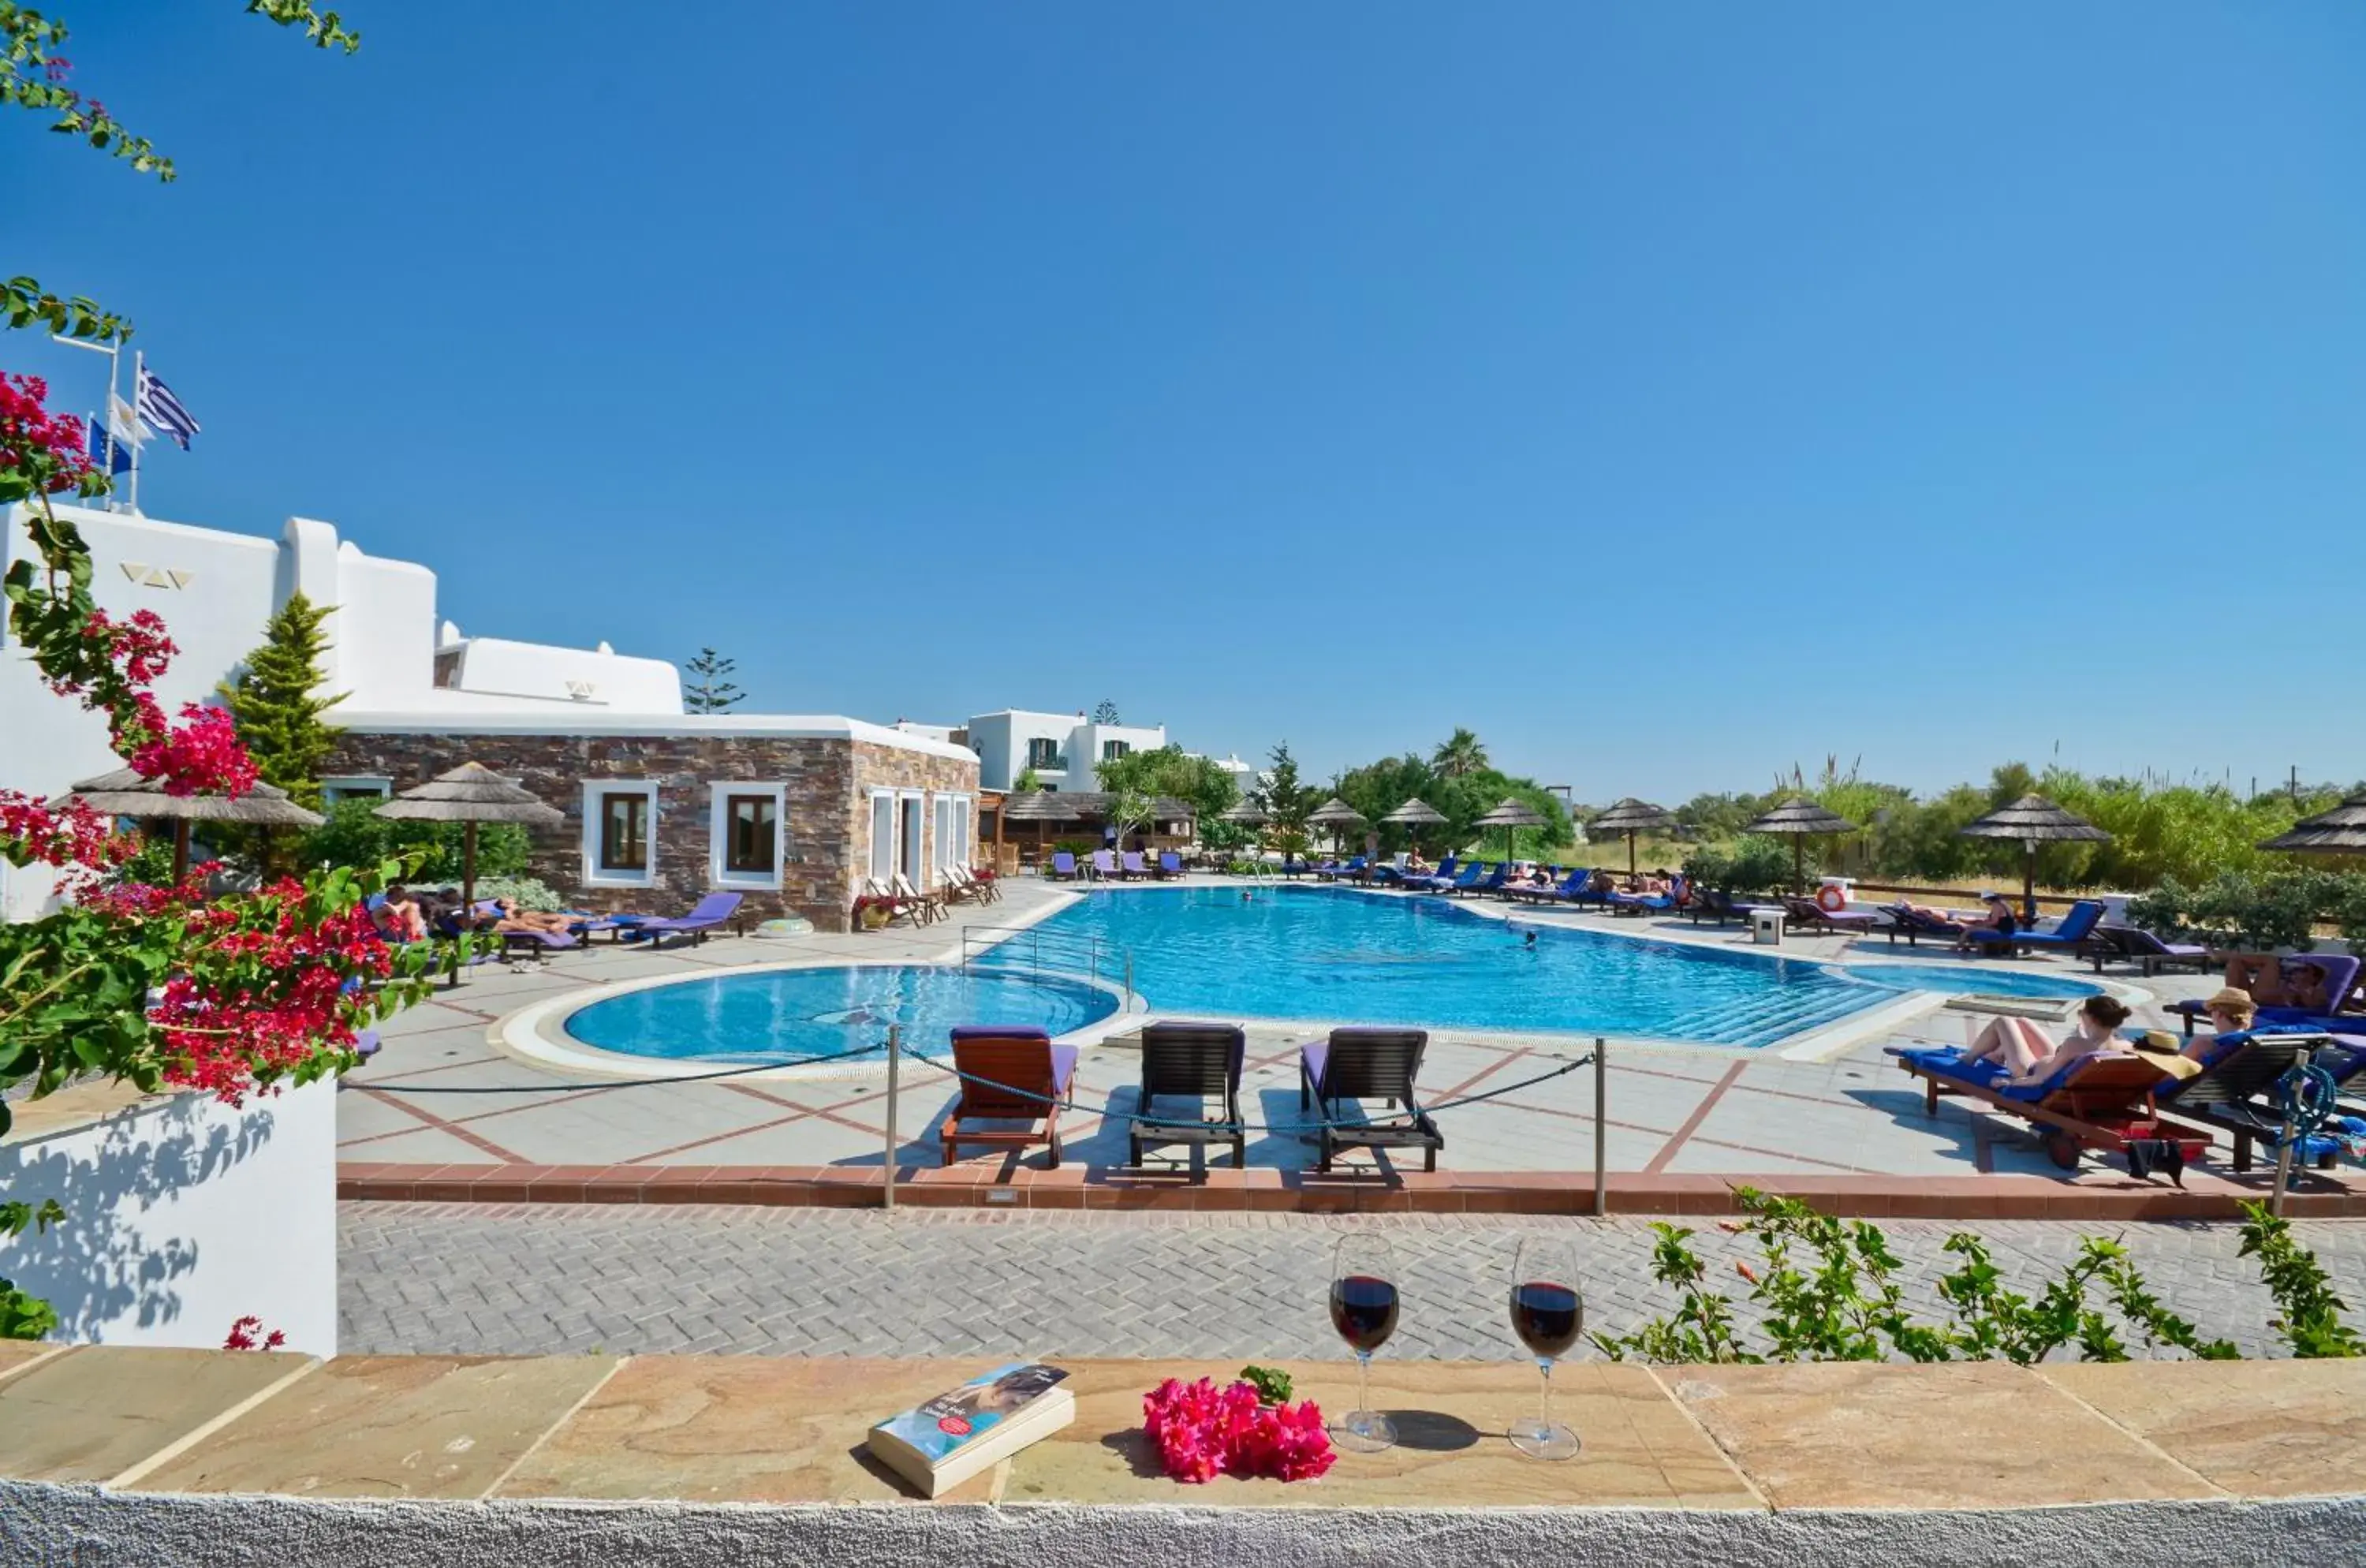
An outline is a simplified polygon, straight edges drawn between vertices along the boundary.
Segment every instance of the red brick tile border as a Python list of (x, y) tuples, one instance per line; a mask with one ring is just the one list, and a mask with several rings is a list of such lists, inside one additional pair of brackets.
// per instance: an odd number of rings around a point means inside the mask
[[(1551, 1172), (1348, 1174), (1214, 1168), (1196, 1185), (1185, 1177), (989, 1159), (897, 1170), (896, 1202), (902, 1206), (1238, 1212), (1589, 1214), (1594, 1199), (1591, 1174)], [(1608, 1179), (1608, 1210), (1620, 1214), (1711, 1216), (1735, 1213), (1731, 1187), (1749, 1184), (1795, 1196), (1844, 1217), (1930, 1219), (2201, 1220), (2237, 1218), (2241, 1201), (2268, 1196), (2268, 1177), (2189, 1171), (2183, 1189), (2096, 1171), (2059, 1179), (2026, 1175), (1919, 1177), (1873, 1175), (1751, 1177), (1659, 1172), (1613, 1173)], [(884, 1179), (879, 1168), (682, 1165), (550, 1166), (519, 1164), (423, 1165), (349, 1162), (339, 1167), (338, 1197), (346, 1201), (503, 1203), (727, 1204), (876, 1208), (882, 1203)], [(2366, 1174), (2315, 1171), (2286, 1198), (2285, 1213), (2295, 1218), (2366, 1218)]]

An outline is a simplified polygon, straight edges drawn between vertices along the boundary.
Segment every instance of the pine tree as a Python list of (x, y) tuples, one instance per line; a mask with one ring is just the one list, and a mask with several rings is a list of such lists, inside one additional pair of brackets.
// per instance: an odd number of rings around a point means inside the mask
[(727, 678), (736, 670), (736, 661), (721, 656), (708, 646), (684, 667), (691, 679), (684, 688), (684, 711), (696, 714), (723, 713), (744, 700), (745, 693)]
[(321, 697), (316, 694), (324, 678), (319, 663), (329, 644), (321, 626), (331, 609), (316, 605), (299, 590), (267, 622), (264, 642), (248, 655), (235, 682), (218, 687), (218, 693), (234, 717), (240, 738), (265, 782), (286, 790), (301, 805), (316, 809), (321, 804), (320, 773), (334, 744), (338, 729), (321, 716), (344, 696)]
[(1098, 725), (1116, 726), (1121, 723), (1117, 706), (1112, 699), (1104, 699), (1097, 705), (1092, 716), (1093, 722)]

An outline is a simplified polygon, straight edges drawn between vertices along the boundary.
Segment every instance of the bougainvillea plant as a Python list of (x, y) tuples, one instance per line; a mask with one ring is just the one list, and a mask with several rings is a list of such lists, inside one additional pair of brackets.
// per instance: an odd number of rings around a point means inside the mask
[[(366, 1026), (425, 994), (428, 956), (420, 946), (391, 950), (377, 939), (363, 900), (404, 870), (400, 863), (276, 882), (250, 894), (210, 896), (207, 865), (171, 887), (126, 883), (116, 874), (138, 845), (110, 819), (74, 803), (0, 790), (0, 860), (55, 871), (60, 907), (36, 919), (0, 923), (0, 1090), (29, 1080), (37, 1096), (80, 1074), (106, 1074), (152, 1091), (171, 1086), (202, 1090), (230, 1102), (350, 1067)], [(49, 410), (47, 388), (36, 378), (0, 376), (0, 509), (19, 508), (34, 558), (13, 561), (2, 581), (13, 652), (28, 654), (53, 693), (104, 718), (111, 746), (130, 768), (172, 795), (243, 795), (257, 776), (227, 712), (189, 703), (170, 716), (152, 693), (176, 652), (161, 620), (145, 611), (118, 621), (95, 604), (91, 552), (52, 498), (104, 496), (109, 481), (88, 459), (79, 422)], [(127, 159), (136, 170), (171, 179), (171, 164), (67, 84), (63, 26), (25, 7), (0, 0), (0, 103), (54, 114), (51, 129)], [(81, 341), (123, 341), (130, 326), (86, 299), (62, 299), (28, 276), (0, 282), (0, 329), (43, 330)], [(248, 0), (247, 9), (332, 49), (356, 45), (333, 13), (316, 13), (309, 0)], [(0, 1099), (0, 1134), (11, 1118)]]
[(234, 1321), (222, 1346), (222, 1349), (236, 1351), (272, 1351), (284, 1348), (287, 1337), (283, 1330), (274, 1329), (266, 1331), (262, 1317), (249, 1314)]
[(1336, 1460), (1318, 1407), (1311, 1401), (1275, 1404), (1262, 1404), (1257, 1386), (1241, 1380), (1221, 1387), (1204, 1377), (1189, 1384), (1170, 1378), (1144, 1395), (1144, 1428), (1169, 1478), (1188, 1483), (1203, 1483), (1221, 1474), (1290, 1482), (1321, 1477)]

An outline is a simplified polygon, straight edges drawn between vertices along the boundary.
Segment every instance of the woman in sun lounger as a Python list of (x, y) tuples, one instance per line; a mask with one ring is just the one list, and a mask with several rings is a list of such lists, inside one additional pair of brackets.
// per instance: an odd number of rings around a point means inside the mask
[(1956, 950), (1968, 952), (1988, 934), (2009, 939), (2018, 929), (2018, 920), (2008, 899), (2000, 893), (1990, 891), (1982, 893), (1982, 913), (1977, 917), (1961, 921), (1962, 932), (1955, 944)]
[(499, 914), (493, 928), (500, 932), (537, 932), (566, 933), (573, 922), (570, 917), (553, 912), (547, 913), (524, 909), (513, 899), (501, 898), (490, 901)]
[(372, 919), (381, 933), (392, 941), (422, 941), (427, 933), (426, 921), (419, 904), (403, 886), (396, 885), (387, 888), (383, 900), (372, 913)]
[(2130, 1015), (2127, 1007), (2106, 995), (2089, 997), (2074, 1017), (2074, 1029), (2058, 1044), (2051, 1043), (2034, 1021), (2015, 1017), (1996, 1017), (1983, 1029), (1963, 1058), (1964, 1066), (1983, 1060), (1997, 1060), (2011, 1072), (2011, 1082), (2020, 1085), (2039, 1083), (2080, 1056), (2112, 1049), (2117, 1043), (2114, 1032)]
[(2245, 992), (2259, 1008), (2288, 1008), (2316, 1012), (2330, 1012), (2334, 1000), (2327, 996), (2327, 976), (2325, 966), (2311, 960), (2289, 958), (2271, 953), (2230, 953), (2224, 977), (2226, 987)]
[[(2257, 1005), (2249, 994), (2238, 987), (2228, 985), (2205, 999), (2205, 1013), (2216, 1035), (2248, 1032), (2253, 1027), (2257, 1015)], [(2196, 1036), (2184, 1043), (2183, 1055), (2195, 1059), (2207, 1058), (2217, 1047), (2215, 1036)]]

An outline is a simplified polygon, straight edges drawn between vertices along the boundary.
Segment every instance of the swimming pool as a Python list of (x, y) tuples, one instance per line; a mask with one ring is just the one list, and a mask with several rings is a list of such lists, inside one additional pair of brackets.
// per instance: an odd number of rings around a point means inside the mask
[(2001, 970), (1965, 964), (1928, 964), (1869, 963), (1848, 966), (1850, 976), (1871, 984), (1899, 990), (1921, 989), (1954, 994), (1976, 993), (2036, 998), (2077, 998), (2099, 993), (2101, 987), (2051, 974)]
[(1012, 968), (1120, 976), (1130, 960), (1132, 987), (1155, 1012), (1653, 1037), (1760, 1047), (1894, 998), (1901, 987), (2002, 992), (2026, 981), (2088, 992), (2077, 983), (1966, 966), (1866, 965), (1854, 971), (1799, 959), (1493, 918), (1454, 902), (1327, 886), (1098, 889), (989, 954), (988, 962)]
[(967, 971), (941, 966), (878, 964), (736, 974), (653, 987), (612, 997), (574, 1011), (564, 1020), (564, 1033), (584, 1045), (637, 1055), (729, 1064), (807, 1061), (852, 1050), (882, 1055), (888, 1024), (902, 1024), (906, 1039), (923, 1050), (941, 1051), (952, 1026), (975, 1022), (1038, 1026), (1057, 1036), (1113, 1014), (1119, 998), (1104, 989), (1056, 976), (1031, 977), (992, 970)]

